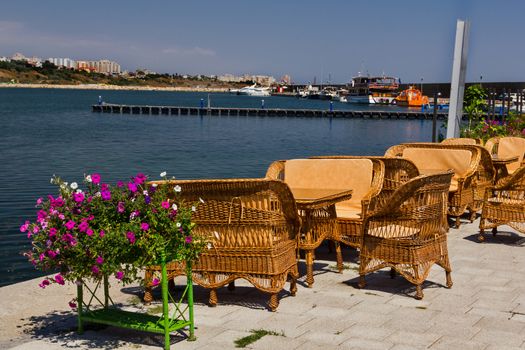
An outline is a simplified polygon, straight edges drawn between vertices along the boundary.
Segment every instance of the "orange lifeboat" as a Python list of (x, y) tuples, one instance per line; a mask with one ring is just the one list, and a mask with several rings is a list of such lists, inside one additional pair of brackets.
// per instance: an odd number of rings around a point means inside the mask
[(395, 103), (400, 106), (416, 107), (420, 107), (423, 105), (428, 105), (429, 103), (428, 97), (423, 95), (420, 90), (419, 90), (413, 86), (410, 86), (409, 89), (403, 90), (395, 99)]

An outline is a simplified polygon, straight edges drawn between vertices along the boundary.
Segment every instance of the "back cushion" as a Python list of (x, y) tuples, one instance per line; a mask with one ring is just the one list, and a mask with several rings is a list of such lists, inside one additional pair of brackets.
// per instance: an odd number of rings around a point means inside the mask
[(513, 137), (504, 137), (499, 140), (498, 153), (498, 157), (506, 157), (519, 156), (518, 161), (507, 165), (507, 169), (509, 173), (513, 173), (519, 166), (523, 160), (523, 156), (525, 152), (525, 138)]
[(370, 190), (372, 181), (373, 165), (371, 159), (294, 159), (285, 162), (285, 181), (291, 188), (322, 189), (339, 190), (344, 191), (349, 189), (353, 190), (351, 199), (336, 204), (336, 209), (346, 209), (354, 211), (357, 213), (361, 212), (361, 200), (364, 196)]
[(418, 168), (421, 174), (430, 174), (451, 169), (455, 172), (454, 178), (459, 178), (464, 177), (467, 173), (469, 169), (471, 158), (471, 152), (467, 150), (445, 149), (419, 148), (406, 148), (403, 152), (403, 157), (414, 162)]

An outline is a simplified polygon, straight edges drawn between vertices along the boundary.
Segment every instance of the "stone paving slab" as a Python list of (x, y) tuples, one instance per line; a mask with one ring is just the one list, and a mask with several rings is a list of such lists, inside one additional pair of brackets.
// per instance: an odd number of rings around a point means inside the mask
[[(280, 306), (274, 314), (267, 309), (268, 295), (254, 289), (246, 281), (237, 281), (235, 291), (229, 291), (225, 288), (219, 290), (217, 307), (207, 307), (208, 291), (195, 286), (195, 316), (197, 341), (187, 342), (184, 335), (173, 335), (172, 349), (235, 349), (234, 341), (251, 334), (251, 330), (263, 329), (283, 334), (265, 336), (246, 348), (259, 350), (296, 349), (306, 350), (355, 349), (387, 349), (391, 350), (434, 349), (525, 349), (525, 243), (523, 236), (505, 226), (496, 237), (487, 234), (485, 243), (477, 243), (477, 229), (479, 222), (461, 224), (460, 229), (451, 229), (448, 236), (454, 286), (450, 289), (444, 288), (445, 276), (442, 267), (433, 267), (424, 288), (425, 299), (414, 300), (414, 287), (400, 276), (391, 279), (388, 269), (367, 276), (367, 287), (361, 290), (356, 287), (358, 279), (357, 267), (358, 252), (344, 247), (345, 270), (341, 274), (334, 271), (335, 257), (324, 245), (317, 251), (313, 288), (307, 288), (304, 282), (305, 265), (301, 260), (299, 267), (302, 275), (299, 281), (297, 295), (293, 298), (286, 289), (280, 295)], [(72, 348), (79, 349), (161, 349), (163, 344), (163, 336), (109, 327), (89, 326), (84, 334), (77, 335), (75, 314), (68, 307), (67, 302), (75, 297), (75, 286), (52, 286), (43, 291), (38, 287), (39, 279), (0, 288), (0, 349), (32, 350)], [(158, 307), (158, 301), (147, 307), (138, 302), (142, 291), (136, 287), (121, 287), (114, 283), (112, 297), (117, 302), (137, 310), (151, 310)], [(176, 284), (184, 283), (184, 279), (177, 279)]]

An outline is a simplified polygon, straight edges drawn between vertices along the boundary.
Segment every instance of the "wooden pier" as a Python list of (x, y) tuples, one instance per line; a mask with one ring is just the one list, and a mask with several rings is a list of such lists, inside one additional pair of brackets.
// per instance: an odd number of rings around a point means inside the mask
[[(101, 113), (148, 115), (181, 116), (247, 116), (270, 117), (301, 117), (324, 118), (353, 118), (376, 119), (408, 119), (433, 120), (433, 110), (417, 111), (382, 111), (368, 110), (364, 111), (342, 110), (337, 110), (295, 109), (255, 108), (241, 108), (219, 107), (201, 108), (197, 107), (167, 106), (129, 105), (108, 104), (92, 105), (92, 111)], [(442, 120), (447, 119), (448, 114), (438, 110), (437, 119)]]

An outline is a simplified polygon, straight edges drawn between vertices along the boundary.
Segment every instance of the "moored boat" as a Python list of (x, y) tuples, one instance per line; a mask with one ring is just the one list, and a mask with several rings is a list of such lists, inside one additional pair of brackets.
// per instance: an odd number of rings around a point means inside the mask
[(237, 91), (237, 95), (259, 96), (270, 96), (270, 89), (266, 87), (257, 87), (255, 83), (254, 85), (250, 86), (247, 86), (242, 88)]
[(398, 106), (419, 107), (429, 105), (429, 101), (428, 97), (422, 94), (421, 91), (413, 86), (410, 86), (408, 89), (404, 90), (396, 97), (395, 102)]
[(373, 77), (360, 75), (352, 78), (351, 86), (348, 87), (349, 92), (346, 100), (350, 103), (377, 104), (391, 104), (397, 95), (399, 86), (399, 82), (398, 78), (382, 75), (384, 76), (375, 76)]

